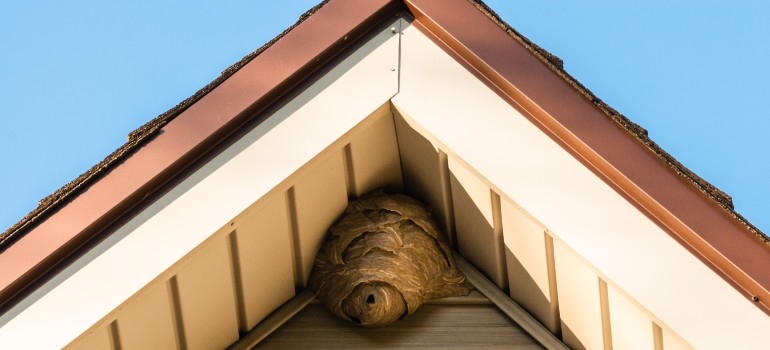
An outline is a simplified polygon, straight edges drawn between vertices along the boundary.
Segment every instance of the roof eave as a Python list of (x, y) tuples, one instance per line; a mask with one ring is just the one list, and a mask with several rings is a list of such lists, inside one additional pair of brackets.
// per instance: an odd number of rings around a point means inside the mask
[[(406, 5), (415, 17), (417, 26), (434, 36), (445, 49), (512, 103), (527, 111), (531, 121), (677, 240), (765, 312), (770, 314), (770, 272), (765, 268), (770, 261), (770, 250), (765, 236), (733, 210), (729, 197), (688, 170), (651, 141), (644, 130), (605, 104), (563, 70), (561, 61), (528, 41), (495, 16), (483, 3), (473, 0), (405, 0)], [(400, 9), (403, 2), (395, 0), (356, 1), (352, 0), (332, 0), (323, 3), (301, 18), (298, 24), (226, 71), (207, 87), (130, 135), (129, 143), (88, 172), (42, 203), (41, 207), (2, 235), (0, 264), (11, 267), (0, 272), (0, 306), (4, 305), (54, 267), (159, 191), (244, 125), (255, 121), (264, 110), (378, 23)], [(313, 21), (304, 21), (311, 13)]]
[(514, 104), (526, 110), (531, 121), (655, 222), (686, 248), (766, 313), (770, 315), (770, 271), (766, 267), (770, 262), (770, 248), (767, 244), (767, 237), (734, 211), (729, 197), (687, 169), (648, 138), (644, 130), (602, 102), (564, 71), (559, 60), (520, 36), (492, 13), (478, 0), (450, 0), (439, 2), (427, 0), (405, 0), (406, 5), (415, 17), (417, 26), (436, 38), (436, 42)]
[(38, 208), (0, 236), (0, 264), (7, 267), (0, 272), (0, 308), (5, 308), (30, 286), (41, 281), (48, 272), (77, 252), (80, 248), (101, 235), (115, 222), (141, 205), (148, 198), (164, 190), (166, 186), (245, 124), (257, 122), (265, 110), (385, 19), (393, 17), (403, 4), (396, 0), (357, 1), (353, 0), (326, 0), (301, 16), (298, 22), (264, 46), (223, 72), (220, 77), (180, 104), (130, 134), (128, 143), (72, 182), (44, 200)]

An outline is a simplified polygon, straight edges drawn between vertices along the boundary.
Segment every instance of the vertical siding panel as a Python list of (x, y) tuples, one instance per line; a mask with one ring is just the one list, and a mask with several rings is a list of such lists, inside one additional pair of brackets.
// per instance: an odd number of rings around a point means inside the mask
[[(295, 291), (300, 289), (304, 286), (303, 277), (303, 265), (298, 224), (298, 216), (296, 202), (295, 188), (293, 186), (286, 190), (284, 195), (286, 206), (286, 211), (288, 218), (288, 222), (290, 233), (290, 237), (292, 260), (292, 270), (294, 279)], [(349, 184), (346, 177), (346, 189)]]
[(663, 350), (663, 333), (661, 327), (656, 323), (652, 323), (652, 330), (653, 338), (654, 350)]
[(695, 348), (690, 345), (677, 334), (672, 331), (666, 327), (662, 327), (663, 339), (663, 349), (668, 350), (691, 350)]
[(378, 188), (387, 186), (400, 190), (403, 186), (401, 164), (393, 117), (387, 104), (373, 114), (370, 118), (375, 118), (374, 123), (353, 136), (350, 145), (350, 154), (354, 179), (351, 195), (358, 196)]
[(445, 231), (447, 234), (450, 245), (453, 247), (457, 247), (456, 234), (454, 222), (454, 212), (451, 193), (449, 162), (448, 155), (440, 149), (438, 151), (438, 162), (437, 166), (439, 171), (439, 177), (441, 193), (441, 202), (440, 207), (443, 214), (442, 215), (444, 221), (441, 225), (446, 228)]
[(299, 241), (301, 268), (301, 276), (300, 287), (305, 285), (312, 269), (313, 262), (328, 229), (342, 213), (347, 205), (347, 188), (345, 178), (345, 170), (341, 152), (334, 152), (329, 159), (302, 169), (294, 186), (294, 199), (296, 208), (298, 237)]
[(599, 277), (597, 279), (599, 290), (600, 299), (601, 319), (602, 325), (603, 345), (605, 350), (613, 350), (612, 336), (612, 326), (610, 316), (611, 312), (609, 303), (608, 288), (606, 281)]
[(395, 123), (405, 191), (418, 198), (429, 206), (438, 223), (453, 243), (452, 237), (454, 236), (451, 214), (445, 204), (445, 191), (440, 167), (439, 151), (429, 141), (413, 129), (409, 125), (403, 117), (395, 113)]
[[(109, 323), (84, 334), (79, 337), (67, 346), (64, 348), (70, 350), (99, 350), (112, 349), (112, 340), (108, 331)], [(41, 336), (44, 336), (44, 330), (41, 331)]]
[(465, 258), (473, 264), (501, 289), (507, 288), (507, 274), (503, 257), (504, 252), (501, 239), (495, 235), (494, 219), (491, 192), (489, 186), (468, 170), (465, 166), (450, 158), (449, 163), (451, 190), (458, 250)]
[(347, 193), (349, 197), (356, 197), (361, 195), (358, 190), (356, 185), (355, 172), (353, 161), (353, 153), (351, 143), (347, 143), (342, 149), (342, 154), (344, 166), (344, 170), (346, 185)]
[[(239, 244), (237, 235), (235, 231), (231, 231), (226, 237), (227, 244), (230, 261), (231, 280), (233, 284), (234, 299), (236, 307), (236, 316), (239, 335), (244, 334), (249, 330), (246, 319), (246, 310), (243, 293), (243, 283), (242, 276), (243, 274), (240, 267), (240, 253), (238, 249)], [(230, 227), (234, 226), (234, 222), (230, 222)]]
[(235, 233), (236, 237), (242, 285), (242, 293), (247, 331), (252, 328), (274, 310), (294, 296), (294, 279), (292, 266), (293, 262), (291, 249), (289, 221), (286, 210), (285, 196), (279, 195), (275, 195), (263, 199), (259, 210), (255, 212), (238, 219)]
[(561, 320), (562, 335), (564, 343), (574, 349), (604, 349), (604, 342), (602, 328), (602, 320), (598, 277), (594, 271), (565, 247), (562, 242), (554, 241), (554, 248), (558, 286), (559, 305)]
[(653, 321), (646, 313), (613, 286), (608, 286), (608, 295), (612, 335), (612, 344), (615, 349), (623, 349), (636, 350), (651, 349), (655, 348), (652, 327)]
[(514, 205), (506, 200), (501, 200), (502, 210), (503, 231), (509, 282), (510, 296), (527, 310), (553, 333), (558, 333), (560, 325), (557, 315), (552, 310), (559, 305), (551, 305), (557, 301), (551, 295), (556, 295), (555, 288), (549, 281), (549, 275), (547, 249), (544, 232), (545, 228), (528, 217)]
[(112, 321), (107, 328), (108, 330), (108, 335), (111, 340), (111, 345), (113, 350), (122, 350), (122, 346), (120, 333), (118, 327), (117, 320)]
[(154, 348), (161, 349), (172, 349), (176, 347), (175, 331), (172, 318), (172, 309), (169, 303), (171, 299), (168, 295), (168, 289), (165, 284), (153, 287), (141, 294), (118, 315), (117, 325), (121, 340), (122, 350), (137, 350)]
[(561, 336), (561, 325), (558, 295), (558, 287), (555, 263), (554, 242), (553, 238), (547, 230), (544, 233), (546, 253), (546, 259), (548, 274), (549, 287), (550, 293), (549, 297), (550, 303), (550, 320), (552, 323), (548, 326), (554, 334)]
[(185, 349), (187, 348), (183, 321), (181, 313), (180, 296), (177, 276), (173, 276), (167, 281), (166, 286), (167, 294), (169, 297), (169, 304), (172, 310), (172, 322), (174, 327), (176, 344), (177, 344), (179, 349)]
[(184, 329), (185, 341), (189, 349), (203, 349), (224, 348), (236, 341), (239, 337), (233, 287), (229, 254), (226, 237), (222, 237), (194, 256), (182, 267), (177, 275), (182, 321)]

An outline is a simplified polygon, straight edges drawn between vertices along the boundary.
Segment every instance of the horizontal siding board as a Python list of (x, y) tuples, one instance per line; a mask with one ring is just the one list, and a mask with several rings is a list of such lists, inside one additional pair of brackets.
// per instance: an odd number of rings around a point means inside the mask
[(465, 349), (492, 348), (519, 349), (544, 349), (540, 345), (501, 312), (493, 305), (423, 305), (412, 315), (385, 328), (369, 329), (358, 327), (333, 315), (320, 304), (314, 302), (273, 333), (260, 344), (260, 349), (287, 349), (310, 348), (345, 349), (440, 348)]

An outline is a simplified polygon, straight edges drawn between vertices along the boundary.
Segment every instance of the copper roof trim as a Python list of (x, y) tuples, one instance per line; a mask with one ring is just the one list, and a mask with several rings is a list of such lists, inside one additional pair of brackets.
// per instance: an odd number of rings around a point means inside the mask
[(770, 263), (770, 246), (766, 244), (768, 238), (734, 211), (729, 197), (688, 170), (648, 138), (646, 131), (605, 104), (563, 70), (560, 64), (549, 54), (513, 30), (478, 0), (404, 0), (418, 24), (438, 39), (443, 47), (530, 114), (531, 120), (605, 181), (633, 203), (684, 246), (764, 311), (770, 315), (770, 271), (766, 268)]
[[(243, 125), (259, 118), (258, 114), (335, 57), (368, 31), (399, 9), (401, 4), (395, 0), (374, 0), (362, 2), (355, 0), (327, 0), (305, 13), (296, 24), (265, 45), (223, 72), (221, 76), (189, 98), (130, 134), (127, 143), (94, 167), (41, 202), (39, 207), (0, 236), (0, 266), (0, 307), (103, 231), (107, 227), (151, 196)], [(313, 21), (306, 21), (312, 15)]]
[(162, 127), (184, 111), (188, 107), (200, 99), (272, 45), (330, 1), (324, 0), (322, 2), (302, 14), (294, 24), (256, 50), (247, 55), (234, 64), (222, 71), (217, 78), (172, 108), (161, 114), (129, 133), (127, 142), (104, 159), (73, 180), (38, 202), (38, 207), (0, 234), (0, 253), (29, 227), (33, 225), (39, 220), (62, 204), (98, 178), (112, 166), (131, 154), (133, 150), (147, 142), (160, 131)]
[(521, 44), (527, 48), (561, 77), (596, 105), (601, 110), (649, 148), (654, 153), (664, 161), (681, 176), (691, 181), (694, 186), (717, 202), (766, 243), (770, 244), (770, 237), (764, 233), (735, 211), (731, 196), (718, 188), (689, 169), (662, 148), (649, 137), (646, 129), (632, 121), (624, 115), (607, 104), (572, 76), (565, 70), (561, 59), (532, 42), (509, 25), (503, 20), (490, 8), (480, 0), (468, 0), (472, 3)]
[[(405, 0), (420, 25), (438, 37), (448, 49), (531, 114), (532, 121), (638, 207), (703, 261), (749, 298), (757, 297), (761, 309), (770, 314), (770, 251), (769, 238), (734, 211), (730, 197), (693, 173), (649, 139), (646, 131), (604, 103), (565, 71), (561, 60), (531, 42), (510, 27), (479, 0)], [(298, 22), (273, 40), (224, 71), (221, 76), (189, 98), (130, 134), (127, 143), (94, 167), (41, 202), (38, 208), (0, 235), (0, 272), (0, 307), (119, 218), (137, 206), (239, 128), (375, 25), (401, 7), (399, 0), (326, 0), (302, 16)], [(505, 45), (513, 40), (519, 45)], [(315, 21), (304, 21), (312, 15)]]

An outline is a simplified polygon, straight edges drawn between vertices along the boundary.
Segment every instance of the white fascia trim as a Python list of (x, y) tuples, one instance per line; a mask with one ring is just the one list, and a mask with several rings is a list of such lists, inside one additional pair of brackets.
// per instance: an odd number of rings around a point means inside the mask
[(118, 230), (109, 238), (42, 288), (0, 318), (0, 349), (47, 349), (62, 348), (103, 318), (206, 240), (230, 220), (268, 192), (384, 104), (398, 92), (399, 36), (391, 31), (391, 27), (399, 27), (401, 20), (396, 20), (262, 123)]
[(520, 113), (454, 60), (413, 26), (404, 30), (402, 40), (400, 93), (392, 99), (392, 103), (411, 125), (454, 159), (464, 161), (504, 197), (513, 201), (546, 226), (554, 235), (586, 260), (612, 283), (627, 293), (661, 321), (697, 348), (710, 349), (740, 348), (745, 349), (767, 347), (765, 333), (770, 327), (770, 319), (660, 228), (530, 122)]

